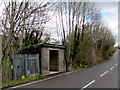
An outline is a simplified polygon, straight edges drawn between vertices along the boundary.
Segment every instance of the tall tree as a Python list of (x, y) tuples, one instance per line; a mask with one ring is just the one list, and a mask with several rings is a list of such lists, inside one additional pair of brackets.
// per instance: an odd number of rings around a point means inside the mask
[[(15, 46), (14, 43), (18, 37), (21, 37), (23, 39), (23, 37), (26, 38), (30, 35), (32, 37), (34, 33), (35, 35), (34, 39), (37, 39), (33, 42), (36, 43), (38, 43), (38, 40), (40, 40), (44, 26), (43, 25), (49, 20), (45, 18), (48, 18), (45, 12), (46, 12), (47, 8), (47, 7), (49, 4), (48, 2), (43, 4), (42, 3), (44, 2), (39, 3), (41, 4), (34, 3), (36, 2), (31, 3), (31, 1), (24, 1), (20, 2), (11, 0), (8, 2), (4, 2), (5, 6), (5, 8), (3, 12), (2, 21), (2, 28), (1, 26), (2, 31), (7, 39), (6, 40), (6, 44), (5, 47), (4, 45), (3, 52), (5, 56), (5, 52), (8, 53), (9, 53), (10, 59), (15, 53), (15, 51), (13, 50), (17, 49), (13, 46)], [(23, 43), (23, 40), (22, 41), (19, 43)], [(4, 60), (4, 56), (3, 57)], [(6, 50), (7, 49), (9, 50)]]
[[(61, 1), (56, 3), (57, 11), (58, 9), (57, 14), (61, 17), (59, 17), (61, 21), (60, 26), (62, 33), (62, 41), (64, 46), (65, 44), (66, 48), (65, 54), (66, 62), (67, 64), (68, 62), (70, 66), (76, 67), (76, 65), (77, 63), (79, 67), (80, 64), (85, 65), (92, 64), (93, 60), (94, 61), (91, 54), (96, 52), (98, 50), (94, 49), (97, 47), (96, 42), (97, 42), (106, 35), (105, 32), (107, 30), (109, 33), (109, 29), (106, 29), (105, 31), (104, 27), (106, 26), (104, 26), (100, 16), (100, 12), (99, 9), (96, 8), (95, 3), (91, 2), (63, 2)], [(102, 46), (103, 44), (104, 43), (102, 40)], [(103, 50), (103, 45), (101, 49)], [(104, 33), (102, 33), (103, 31)], [(102, 53), (101, 51), (100, 53)], [(101, 55), (100, 57), (102, 57)], [(106, 42), (106, 39), (105, 40)]]
[[(12, 61), (12, 58), (22, 46), (26, 45), (26, 43), (25, 43), (28, 39), (28, 37), (30, 42), (33, 38), (35, 40), (31, 43), (38, 43), (38, 42), (41, 38), (44, 27), (44, 24), (49, 20), (47, 16), (47, 10), (49, 7), (50, 3), (48, 2), (42, 2), (42, 1), (38, 3), (30, 1), (28, 1), (24, 0), (20, 2), (16, 0), (7, 0), (9, 1), (4, 1), (4, 5), (3, 14), (1, 17), (1, 29), (3, 33), (3, 41), (4, 39), (3, 48), (3, 54), (2, 61), (4, 60), (8, 60), (7, 63), (6, 67), (7, 67), (6, 73), (11, 73), (9, 69), (10, 69)], [(11, 76), (10, 74), (7, 75)], [(8, 77), (3, 77), (6, 78)]]

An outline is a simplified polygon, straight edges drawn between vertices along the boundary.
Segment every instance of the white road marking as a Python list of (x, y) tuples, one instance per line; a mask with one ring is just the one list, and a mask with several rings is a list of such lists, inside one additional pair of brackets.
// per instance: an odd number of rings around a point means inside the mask
[(73, 72), (77, 72), (75, 71), (70, 71), (72, 72), (67, 72), (62, 74), (51, 77), (44, 79), (32, 82), (20, 85), (13, 87), (8, 88), (11, 89), (20, 87), (25, 86), (39, 82), (45, 81), (53, 78), (58, 77), (63, 75), (72, 73)]
[(55, 76), (41, 80), (36, 81), (34, 82), (23, 84), (18, 86), (12, 87), (10, 88), (16, 88), (28, 85), (33, 84), (38, 82), (45, 81), (51, 79), (55, 77), (58, 77), (63, 75), (65, 74), (61, 74), (56, 76)]
[(111, 70), (115, 67), (114, 66), (109, 69)]
[(113, 56), (117, 55), (116, 54), (115, 52)]
[(104, 72), (104, 73), (100, 75), (100, 77), (104, 76), (107, 72), (108, 74), (108, 71)]
[(80, 89), (81, 90), (85, 89), (86, 88), (91, 85), (91, 84), (95, 82), (95, 80), (92, 81)]
[(115, 64), (116, 67), (118, 64)]

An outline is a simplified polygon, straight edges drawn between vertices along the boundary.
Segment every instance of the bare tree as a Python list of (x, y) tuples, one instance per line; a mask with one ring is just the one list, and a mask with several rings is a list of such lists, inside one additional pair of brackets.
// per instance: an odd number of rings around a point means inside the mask
[[(56, 3), (57, 10), (57, 14), (58, 14), (61, 21), (60, 25), (61, 24), (59, 28), (61, 28), (62, 34), (62, 39), (63, 45), (67, 46), (66, 47), (65, 56), (66, 60), (66, 64), (68, 63), (72, 65), (70, 66), (77, 66), (76, 63), (77, 62), (79, 62), (78, 65), (82, 64), (87, 65), (85, 64), (90, 64), (92, 63), (92, 59), (88, 60), (90, 61), (85, 61), (89, 59), (92, 53), (94, 52), (96, 47), (97, 47), (97, 42), (103, 38), (104, 38), (105, 32), (106, 30), (109, 31), (109, 29), (105, 29), (106, 26), (104, 26), (100, 16), (100, 12), (99, 9), (96, 8), (95, 3), (91, 2), (63, 2), (61, 1)], [(103, 41), (100, 42), (104, 43)], [(102, 48), (101, 50), (103, 50)], [(65, 12), (67, 13), (64, 13)]]
[[(49, 2), (44, 3), (44, 2), (39, 3), (35, 2), (28, 1), (24, 0), (20, 2), (19, 2), (16, 0), (10, 0), (8, 1), (4, 1), (4, 5), (3, 14), (1, 18), (1, 29), (3, 33), (3, 41), (4, 39), (3, 48), (3, 55), (2, 60), (8, 59), (7, 67), (10, 68), (9, 66), (11, 66), (10, 63), (11, 61), (12, 63), (12, 56), (14, 56), (20, 48), (24, 45), (25, 42), (23, 41), (27, 41), (28, 38), (31, 39), (33, 39), (34, 36), (34, 43), (39, 43), (37, 42), (41, 39), (43, 28), (44, 30), (44, 24), (49, 20), (46, 13), (48, 8), (50, 4)], [(5, 72), (8, 73), (8, 70)]]
[[(25, 35), (24, 31), (25, 32), (26, 31), (26, 37), (29, 33), (28, 32), (36, 33), (36, 37), (34, 38), (40, 39), (41, 35), (42, 35), (42, 31), (44, 27), (43, 24), (45, 24), (48, 20), (44, 12), (45, 12), (47, 5), (49, 5), (49, 3), (48, 2), (43, 5), (42, 3), (38, 4), (34, 2), (34, 3), (24, 1), (20, 2), (20, 3), (16, 1), (14, 3), (13, 0), (10, 0), (10, 2), (4, 2), (5, 6), (5, 8), (3, 12), (2, 23), (2, 30), (4, 34), (5, 35), (9, 38), (6, 40), (6, 44), (3, 50), (5, 52), (6, 50), (4, 49), (9, 48), (8, 51), (9, 52), (14, 55), (14, 42), (16, 38), (17, 37), (21, 37), (19, 36), (23, 37), (23, 35)], [(10, 57), (12, 56), (11, 54)]]

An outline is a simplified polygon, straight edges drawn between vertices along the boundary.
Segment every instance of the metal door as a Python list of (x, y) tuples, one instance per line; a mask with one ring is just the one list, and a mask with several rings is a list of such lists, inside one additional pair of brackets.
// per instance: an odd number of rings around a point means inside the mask
[(21, 60), (22, 59), (19, 58), (15, 59), (13, 63), (14, 63), (13, 70), (15, 72), (13, 72), (15, 76), (15, 78), (18, 78), (22, 76), (22, 69)]

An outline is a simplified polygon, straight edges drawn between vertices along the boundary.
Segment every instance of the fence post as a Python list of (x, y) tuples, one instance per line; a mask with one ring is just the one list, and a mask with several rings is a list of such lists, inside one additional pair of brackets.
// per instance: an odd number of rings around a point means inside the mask
[[(13, 76), (15, 77), (12, 77), (16, 79), (17, 78), (16, 73), (16, 68), (13, 66)], [(13, 56), (13, 64), (14, 66), (15, 65), (15, 61)]]
[(27, 54), (25, 54), (25, 64), (26, 74), (27, 76)]
[(38, 65), (38, 75), (40, 71), (39, 70), (40, 70), (39, 67), (39, 54), (37, 54), (37, 59)]

